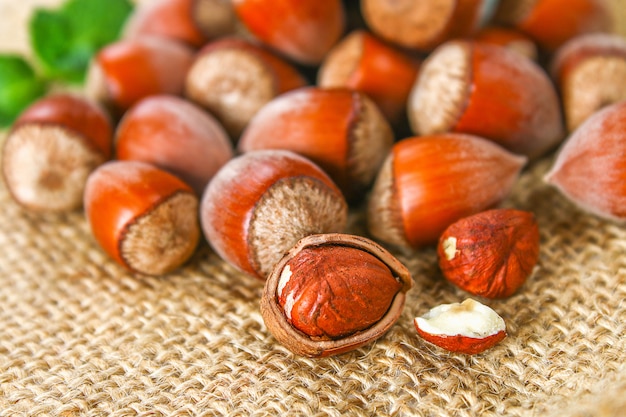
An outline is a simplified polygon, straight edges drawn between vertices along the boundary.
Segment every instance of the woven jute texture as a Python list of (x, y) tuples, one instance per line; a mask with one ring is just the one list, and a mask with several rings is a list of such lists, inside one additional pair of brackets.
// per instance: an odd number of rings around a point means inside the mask
[[(496, 310), (506, 321), (509, 337), (491, 350), (475, 356), (448, 353), (419, 339), (411, 320), (437, 304), (462, 301), (468, 295), (445, 282), (438, 271), (434, 249), (398, 255), (414, 274), (415, 282), (400, 320), (383, 338), (358, 350), (331, 358), (309, 359), (296, 356), (278, 344), (267, 331), (258, 309), (263, 282), (239, 273), (219, 259), (204, 242), (184, 268), (160, 278), (131, 275), (108, 258), (96, 244), (81, 211), (63, 215), (34, 215), (26, 212), (13, 203), (0, 180), (0, 416), (388, 416), (544, 416), (609, 417), (626, 415), (626, 226), (604, 221), (579, 210), (541, 180), (553, 160), (552, 154), (527, 168), (505, 205), (535, 212), (541, 228), (541, 253), (537, 270), (515, 296), (497, 301), (481, 300)], [(362, 214), (353, 214), (351, 232), (364, 234)], [(0, 0), (4, 10), (21, 10), (13, 0)]]
[[(504, 300), (486, 302), (506, 320), (509, 336), (493, 349), (473, 357), (449, 353), (424, 342), (416, 334), (411, 320), (437, 304), (462, 301), (468, 295), (446, 283), (438, 271), (434, 249), (397, 255), (413, 272), (416, 285), (409, 293), (406, 308), (398, 323), (380, 340), (356, 351), (326, 359), (307, 359), (294, 355), (278, 344), (266, 330), (258, 309), (263, 282), (240, 274), (217, 258), (205, 242), (187, 265), (175, 273), (157, 279), (132, 275), (109, 260), (93, 240), (83, 214), (29, 215), (10, 200), (4, 184), (0, 186), (0, 415), (175, 416), (202, 415), (263, 416), (267, 415), (338, 416), (416, 415), (421, 416), (626, 416), (626, 228), (583, 213), (540, 180), (552, 161), (551, 156), (529, 167), (505, 204), (535, 212), (541, 229), (541, 258), (534, 274), (516, 295)], [(351, 231), (363, 234), (363, 215), (355, 214)]]

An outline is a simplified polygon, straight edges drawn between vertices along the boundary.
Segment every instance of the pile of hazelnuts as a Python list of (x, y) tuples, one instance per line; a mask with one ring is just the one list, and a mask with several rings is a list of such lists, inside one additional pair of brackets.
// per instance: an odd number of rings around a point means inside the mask
[[(2, 152), (2, 173), (11, 197), (27, 210), (61, 212), (83, 208), (96, 241), (113, 260), (136, 274), (162, 275), (177, 269), (191, 257), (202, 237), (225, 262), (266, 282), (260, 308), (268, 330), (291, 351), (305, 356), (326, 356), (352, 350), (383, 335), (400, 317), (413, 277), (388, 248), (415, 250), (436, 245), (443, 276), (467, 292), (482, 298), (506, 298), (518, 290), (533, 271), (539, 256), (539, 229), (531, 211), (497, 208), (510, 192), (525, 165), (562, 146), (546, 179), (566, 197), (591, 213), (611, 219), (626, 218), (626, 39), (612, 33), (610, 12), (601, 0), (478, 0), (474, 1), (320, 0), (159, 0), (137, 6), (121, 40), (102, 49), (91, 62), (84, 95), (56, 93), (40, 100), (24, 111), (7, 135)], [(424, 339), (453, 351), (473, 354), (494, 345), (506, 335), (504, 321), (490, 308), (470, 298), (463, 303), (438, 306), (414, 322)], [(345, 233), (350, 210), (365, 210), (368, 237)]]

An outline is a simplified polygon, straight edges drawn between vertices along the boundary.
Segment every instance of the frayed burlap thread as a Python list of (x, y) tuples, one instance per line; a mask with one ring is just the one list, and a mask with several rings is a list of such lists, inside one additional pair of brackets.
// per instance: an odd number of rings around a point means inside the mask
[[(3, 183), (0, 189), (0, 416), (389, 416), (544, 416), (607, 417), (626, 415), (626, 227), (583, 213), (541, 181), (552, 160), (551, 156), (532, 165), (523, 175), (505, 205), (535, 212), (541, 229), (541, 255), (536, 271), (518, 293), (508, 299), (486, 302), (506, 320), (509, 336), (488, 352), (472, 357), (446, 352), (418, 338), (411, 320), (437, 304), (462, 301), (468, 295), (445, 282), (438, 271), (434, 249), (397, 254), (414, 274), (416, 285), (409, 293), (405, 312), (390, 332), (373, 344), (336, 357), (316, 359), (297, 357), (275, 342), (266, 329), (258, 310), (262, 282), (239, 273), (219, 259), (204, 242), (191, 260), (176, 272), (160, 278), (133, 276), (110, 260), (98, 247), (81, 212), (59, 215), (38, 215), (25, 212), (11, 200)], [(352, 232), (363, 233), (363, 214), (352, 214)]]

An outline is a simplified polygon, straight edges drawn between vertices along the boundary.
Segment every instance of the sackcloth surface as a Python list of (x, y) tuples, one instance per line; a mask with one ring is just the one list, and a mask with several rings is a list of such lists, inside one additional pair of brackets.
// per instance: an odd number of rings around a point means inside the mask
[[(541, 253), (536, 271), (516, 295), (503, 300), (485, 301), (505, 319), (509, 336), (494, 348), (477, 356), (448, 353), (423, 341), (416, 334), (411, 320), (437, 304), (463, 301), (468, 295), (445, 282), (439, 273), (434, 249), (396, 254), (412, 271), (415, 281), (401, 318), (383, 338), (358, 350), (330, 358), (312, 359), (298, 357), (279, 345), (267, 331), (258, 309), (263, 283), (226, 265), (204, 242), (187, 265), (167, 276), (156, 278), (132, 275), (111, 261), (96, 245), (82, 211), (59, 215), (38, 215), (25, 212), (11, 201), (4, 184), (0, 182), (0, 416), (431, 416), (570, 416), (583, 417), (626, 416), (626, 227), (583, 213), (541, 180), (554, 158), (554, 153), (528, 166), (504, 205), (534, 211), (541, 230)], [(18, 13), (37, 2), (0, 0), (1, 27), (10, 13)], [(362, 213), (352, 214), (350, 231), (365, 234)]]

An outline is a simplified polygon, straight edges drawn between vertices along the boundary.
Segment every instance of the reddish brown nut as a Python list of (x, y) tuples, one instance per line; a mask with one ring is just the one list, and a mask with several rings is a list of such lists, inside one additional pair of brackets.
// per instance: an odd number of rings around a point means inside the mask
[(393, 143), (393, 133), (388, 123), (371, 100), (362, 93), (346, 89), (322, 89), (315, 87), (308, 87), (292, 91), (278, 97), (262, 108), (252, 120), (240, 139), (238, 149), (243, 152), (264, 149), (283, 149), (293, 151), (310, 159), (325, 170), (342, 191), (348, 200), (354, 200), (360, 197), (371, 183)]
[(563, 138), (564, 132), (558, 95), (548, 75), (538, 65), (522, 56), (505, 48), (478, 42), (462, 41), (451, 41), (441, 46), (426, 59), (411, 94), (408, 105), (409, 117), (413, 131), (417, 134), (424, 135), (451, 131), (477, 135), (494, 141), (511, 151), (535, 158), (544, 154), (558, 144)]
[(27, 209), (37, 211), (66, 211), (81, 207), (83, 191), (88, 175), (98, 166), (110, 158), (112, 150), (112, 124), (107, 114), (94, 103), (76, 96), (64, 94), (57, 94), (40, 99), (23, 112), (6, 137), (2, 152), (2, 171), (6, 185), (13, 199)]
[(87, 76), (86, 89), (89, 96), (105, 105), (117, 114), (121, 114), (141, 99), (156, 94), (165, 94), (182, 95), (185, 77), (193, 59), (192, 49), (178, 42), (172, 40), (156, 37), (143, 36), (135, 39), (122, 40), (107, 46), (100, 50), (90, 65)]
[(236, 268), (261, 279), (265, 279), (279, 259), (301, 238), (310, 234), (340, 232), (347, 226), (347, 205), (340, 191), (328, 176), (316, 165), (307, 159), (289, 151), (272, 150), (249, 152), (233, 159), (224, 166), (209, 183), (201, 202), (201, 221), (205, 237), (218, 255)]
[(198, 199), (191, 188), (175, 176), (146, 163), (135, 161), (111, 161), (101, 166), (90, 175), (85, 189), (84, 202), (86, 216), (96, 240), (107, 254), (116, 262), (134, 272), (150, 275), (159, 275), (167, 273), (179, 267), (193, 254), (199, 240), (200, 232), (198, 221)]
[(133, 38), (146, 35), (159, 36), (183, 42), (193, 47), (202, 47), (209, 39), (234, 33), (236, 19), (232, 5), (228, 0), (157, 0), (152, 2), (142, 2), (134, 10), (125, 27), (124, 36), (128, 38)]
[(533, 214), (526, 211), (510, 209), (492, 209), (459, 220), (448, 227), (441, 236), (437, 248), (440, 268), (448, 281), (471, 294), (488, 298), (504, 298), (512, 295), (523, 285), (532, 272), (539, 258), (540, 235), (538, 225)]
[(506, 326), (504, 320), (492, 309), (472, 299), (468, 299), (461, 303), (445, 304), (437, 306), (421, 317), (415, 317), (414, 322), (415, 328), (420, 336), (425, 340), (451, 352), (460, 353), (471, 355), (480, 353), (492, 347), (506, 337)]
[(538, 61), (538, 49), (536, 43), (529, 36), (517, 29), (509, 27), (497, 26), (487, 26), (478, 31), (473, 37), (477, 41), (504, 47), (516, 52), (534, 61)]
[(377, 177), (367, 208), (367, 222), (370, 233), (379, 240), (401, 247), (414, 248), (435, 244), (443, 231), (451, 224), (459, 219), (495, 206), (508, 195), (526, 161), (525, 157), (512, 154), (492, 142), (474, 136), (459, 134), (446, 134), (403, 139), (395, 144)]
[(406, 48), (429, 51), (447, 40), (469, 36), (488, 21), (493, 13), (497, 2), (490, 0), (422, 0), (418, 1), (408, 0), (361, 0), (361, 6), (364, 19), (372, 31), (384, 39)]
[(225, 131), (213, 116), (191, 103), (181, 98), (165, 95), (156, 95), (144, 99), (128, 110), (118, 126), (116, 133), (116, 155), (119, 160), (137, 160), (147, 162), (176, 175), (193, 188), (198, 196), (202, 194), (208, 182), (223, 165), (234, 156), (233, 146)]
[(398, 123), (406, 114), (406, 105), (409, 94), (419, 70), (419, 61), (409, 56), (405, 53), (379, 40), (367, 32), (360, 29), (349, 34), (328, 53), (318, 71), (318, 85), (323, 88), (334, 87), (343, 87), (361, 91), (371, 98), (391, 123)]
[(240, 134), (260, 108), (278, 95), (290, 90), (306, 85), (306, 81), (294, 66), (258, 45), (236, 38), (225, 38), (213, 42), (204, 47), (198, 54), (186, 77), (185, 88), (187, 97), (205, 108), (218, 118), (234, 140), (238, 139)]
[(341, 0), (234, 0), (233, 4), (238, 17), (247, 30), (255, 37), (287, 57), (301, 64), (314, 65), (322, 61), (327, 52), (339, 39), (343, 33), (345, 25), (344, 7)]
[(193, 47), (201, 47), (207, 40), (204, 35), (197, 26), (193, 18), (192, 7), (194, 0), (156, 0), (148, 3), (141, 3), (135, 7), (124, 28), (124, 38), (133, 38), (146, 35), (165, 37), (169, 39), (183, 42)]
[(553, 52), (568, 40), (583, 34), (595, 32), (610, 32), (613, 24), (607, 6), (603, 0), (500, 0), (494, 21), (507, 25), (513, 26), (529, 35), (538, 43), (540, 47), (549, 52)]
[(552, 73), (555, 80), (560, 89), (567, 127), (570, 132), (575, 130), (584, 120), (604, 106), (621, 101), (626, 99), (626, 38), (618, 35), (602, 34), (590, 34), (574, 38), (566, 43), (557, 51), (552, 64)]
[(407, 269), (394, 257), (379, 245), (363, 237), (341, 234), (323, 234), (308, 236), (299, 241), (276, 265), (266, 282), (261, 302), (261, 312), (267, 328), (279, 342), (296, 354), (313, 357), (334, 355), (352, 350), (378, 339), (397, 321), (404, 307), (406, 292), (412, 287), (412, 278)]
[(626, 149), (626, 100), (604, 108), (591, 116), (571, 134), (558, 152), (556, 159), (545, 180), (556, 187), (563, 195), (586, 211), (605, 218), (622, 221), (626, 220)]

